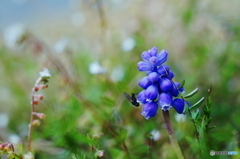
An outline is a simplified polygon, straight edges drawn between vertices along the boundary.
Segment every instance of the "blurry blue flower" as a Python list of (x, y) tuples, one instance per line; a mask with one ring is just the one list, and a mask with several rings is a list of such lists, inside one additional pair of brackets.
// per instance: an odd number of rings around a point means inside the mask
[(150, 117), (154, 117), (156, 115), (158, 108), (158, 106), (156, 102), (150, 102), (148, 103), (147, 103), (143, 105), (141, 114), (145, 117), (143, 118), (149, 119)]
[(141, 114), (147, 119), (156, 115), (157, 107), (160, 107), (163, 111), (167, 111), (172, 107), (180, 114), (184, 113), (183, 112), (185, 101), (179, 98), (174, 99), (175, 96), (176, 98), (179, 94), (184, 92), (184, 88), (179, 88), (180, 84), (172, 81), (174, 74), (170, 69), (169, 65), (163, 65), (163, 63), (167, 61), (168, 56), (168, 52), (166, 50), (162, 50), (159, 54), (157, 47), (153, 47), (147, 51), (142, 52), (141, 56), (143, 61), (138, 62), (137, 67), (139, 71), (145, 71), (147, 76), (139, 80), (138, 85), (144, 89), (144, 90), (139, 93), (137, 97), (138, 102), (143, 104), (142, 112)]

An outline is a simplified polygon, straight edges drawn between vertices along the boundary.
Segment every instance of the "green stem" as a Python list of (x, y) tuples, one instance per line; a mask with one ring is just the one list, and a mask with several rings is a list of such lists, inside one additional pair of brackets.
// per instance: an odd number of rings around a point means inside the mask
[(164, 122), (165, 123), (169, 138), (172, 146), (178, 158), (179, 159), (184, 159), (184, 157), (180, 148), (177, 141), (174, 136), (173, 133), (171, 126), (170, 121), (169, 111), (161, 111), (163, 112)]

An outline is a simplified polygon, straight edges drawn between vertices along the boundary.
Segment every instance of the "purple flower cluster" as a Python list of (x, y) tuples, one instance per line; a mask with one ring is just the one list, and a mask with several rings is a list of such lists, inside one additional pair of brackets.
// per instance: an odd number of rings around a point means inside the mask
[(139, 80), (138, 85), (144, 89), (138, 94), (137, 99), (143, 105), (141, 114), (147, 119), (156, 115), (157, 111), (159, 107), (164, 111), (169, 110), (172, 106), (180, 114), (182, 114), (184, 109), (185, 102), (182, 98), (177, 98), (179, 94), (184, 91), (183, 87), (179, 89), (180, 83), (172, 81), (174, 74), (170, 69), (169, 65), (163, 65), (163, 63), (167, 61), (168, 54), (166, 50), (163, 50), (158, 53), (157, 47), (154, 47), (147, 51), (144, 51), (141, 55), (143, 61), (138, 62), (137, 66), (139, 71), (145, 71), (147, 76), (146, 76)]

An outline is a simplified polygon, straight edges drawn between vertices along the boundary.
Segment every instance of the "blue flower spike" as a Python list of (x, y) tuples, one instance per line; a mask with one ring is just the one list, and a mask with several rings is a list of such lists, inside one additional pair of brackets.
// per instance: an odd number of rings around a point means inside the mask
[(147, 76), (144, 77), (139, 80), (138, 84), (143, 90), (138, 94), (137, 99), (143, 105), (141, 114), (147, 119), (155, 116), (159, 107), (161, 109), (164, 111), (168, 111), (172, 106), (178, 114), (183, 114), (185, 102), (184, 99), (179, 98), (180, 94), (184, 92), (184, 87), (179, 88), (180, 84), (176, 82), (173, 82), (174, 74), (168, 65), (163, 64), (167, 61), (168, 56), (168, 52), (165, 50), (161, 50), (159, 53), (157, 47), (153, 47), (147, 51), (142, 52), (141, 57), (143, 61), (138, 62), (137, 67), (139, 71), (145, 71)]

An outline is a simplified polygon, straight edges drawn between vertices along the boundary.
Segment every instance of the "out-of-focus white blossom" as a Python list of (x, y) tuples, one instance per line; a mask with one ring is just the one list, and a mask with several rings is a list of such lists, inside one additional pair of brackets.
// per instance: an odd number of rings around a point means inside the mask
[(9, 134), (8, 141), (15, 145), (20, 143), (21, 138), (16, 134), (11, 134), (10, 136)]
[(106, 69), (104, 67), (100, 66), (100, 65), (96, 60), (94, 63), (93, 61), (90, 65), (89, 63), (89, 73), (92, 74), (100, 74), (105, 73)]
[(110, 77), (112, 81), (117, 82), (122, 80), (124, 76), (124, 68), (121, 66), (115, 66), (117, 67), (113, 68), (112, 73), (111, 71)]
[(159, 140), (161, 138), (161, 134), (159, 130), (153, 129), (155, 130), (153, 130), (149, 133), (152, 135), (152, 139), (155, 141)]
[(9, 118), (7, 114), (1, 113), (0, 114), (0, 128), (2, 128), (6, 127), (9, 121)]
[(126, 39), (122, 42), (121, 47), (121, 49), (125, 52), (129, 52), (130, 51), (135, 47), (136, 43), (134, 39), (130, 37)]
[(104, 150), (97, 150), (97, 153), (99, 157), (103, 157), (104, 155)]
[(28, 153), (24, 155), (24, 159), (34, 159), (34, 157), (32, 153), (30, 152), (28, 152)]
[(61, 38), (60, 40), (55, 43), (54, 48), (57, 53), (61, 53), (66, 51), (67, 50), (68, 42), (69, 42), (67, 38)]
[(47, 79), (51, 77), (50, 71), (46, 68), (44, 68), (43, 71), (39, 72), (40, 77), (44, 78), (42, 79)]
[(176, 113), (174, 116), (176, 121), (179, 122), (184, 122), (186, 120), (186, 116), (185, 115)]
[(19, 23), (18, 23), (16, 24), (15, 24), (11, 26), (4, 30), (3, 35), (4, 44), (5, 44), (7, 48), (12, 49), (16, 49), (14, 48), (20, 45), (20, 42), (24, 36), (25, 36), (27, 32), (25, 27), (23, 27), (25, 26)]

